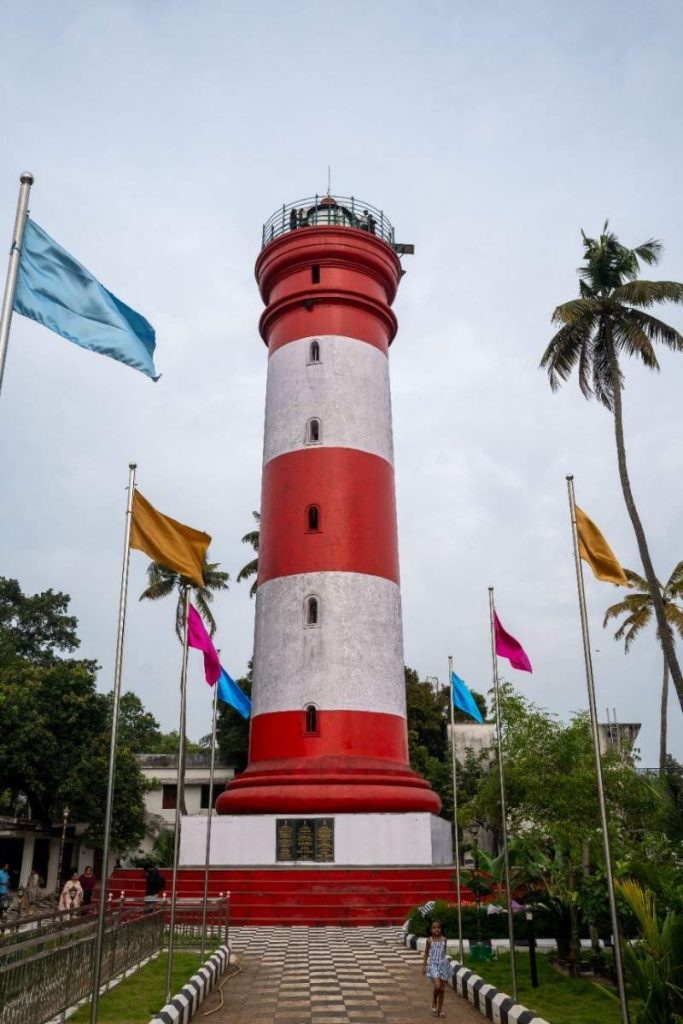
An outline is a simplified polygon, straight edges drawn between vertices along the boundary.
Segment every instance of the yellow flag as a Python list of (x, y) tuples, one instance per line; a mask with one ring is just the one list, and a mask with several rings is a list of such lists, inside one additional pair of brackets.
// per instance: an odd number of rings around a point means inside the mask
[(580, 557), (589, 564), (594, 574), (598, 579), (629, 587), (630, 585), (623, 568), (617, 559), (603, 535), (597, 527), (579, 507), (575, 506)]
[(203, 586), (203, 561), (212, 538), (207, 534), (194, 529), (160, 513), (136, 489), (134, 493), (130, 546), (142, 551), (154, 560), (192, 580), (198, 586)]

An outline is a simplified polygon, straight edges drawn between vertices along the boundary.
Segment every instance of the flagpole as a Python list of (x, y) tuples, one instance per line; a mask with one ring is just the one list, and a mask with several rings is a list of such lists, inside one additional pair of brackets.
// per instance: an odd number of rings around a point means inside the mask
[(461, 899), (461, 879), (460, 856), (458, 822), (457, 777), (457, 767), (455, 745), (455, 731), (454, 708), (452, 675), (453, 669), (453, 657), (448, 655), (448, 686), (450, 709), (451, 739), (453, 798), (453, 811), (455, 843), (456, 885), (456, 895), (458, 911), (458, 934), (460, 962), (464, 963)]
[(620, 932), (615, 895), (603, 778), (599, 742), (599, 738), (594, 679), (592, 663), (583, 573), (579, 552), (573, 475), (566, 475), (567, 483), (580, 614), (593, 746), (605, 861), (606, 874), (614, 947), (614, 956), (620, 1005), (622, 1024), (629, 1024), (630, 1018), (625, 986), (620, 940)]
[(494, 587), (489, 587), (489, 601), (493, 676), (495, 697), (497, 742), (501, 804), (504, 866), (507, 895), (508, 924), (511, 964), (512, 998), (517, 1002), (517, 984), (514, 939), (514, 928), (510, 879), (505, 788), (503, 761), (502, 734), (500, 712), (499, 685), (497, 657), (495, 638), (495, 622)]
[(136, 464), (132, 462), (129, 467), (128, 495), (125, 526), (123, 558), (116, 648), (108, 777), (102, 853), (102, 873), (93, 966), (93, 978), (90, 1020), (92, 1024), (97, 1024), (102, 955), (106, 908), (106, 885), (111, 837), (111, 827), (112, 819), (121, 687), (122, 666), (127, 600), (133, 501), (135, 486)]
[(5, 288), (0, 318), (0, 391), (1, 391), (12, 316), (17, 283), (19, 264), (27, 214), (30, 190), (35, 178), (30, 172), (23, 172), (20, 176), (20, 187)]
[(174, 934), (177, 897), (176, 893), (180, 839), (181, 807), (181, 784), (184, 785), (185, 763), (186, 696), (187, 686), (188, 640), (188, 626), (190, 595), (190, 589), (187, 585), (184, 590), (183, 639), (183, 654), (182, 661), (178, 759), (177, 768), (176, 799), (174, 838), (174, 851), (172, 875), (172, 889), (171, 893), (166, 994), (166, 1003), (172, 999), (172, 977), (174, 946)]
[(209, 873), (211, 832), (212, 828), (215, 761), (215, 756), (217, 725), (217, 711), (218, 681), (213, 685), (213, 707), (212, 730), (208, 810), (207, 819), (204, 879), (204, 891), (202, 921), (201, 948), (201, 956), (203, 960), (205, 950), (205, 940), (208, 904)]

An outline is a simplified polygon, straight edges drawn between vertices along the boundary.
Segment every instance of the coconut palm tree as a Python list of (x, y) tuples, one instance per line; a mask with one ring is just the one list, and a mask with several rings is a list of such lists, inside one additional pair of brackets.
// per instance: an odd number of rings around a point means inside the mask
[[(627, 597), (607, 609), (602, 626), (606, 627), (610, 620), (625, 616), (615, 635), (616, 640), (624, 639), (626, 653), (628, 653), (633, 642), (644, 628), (651, 623), (654, 609), (651, 594), (646, 580), (632, 570), (626, 569), (625, 573), (633, 590)], [(683, 605), (676, 602), (683, 599), (683, 560), (675, 568), (665, 586), (658, 585), (667, 620), (673, 631), (683, 638)], [(661, 702), (660, 745), (659, 772), (662, 777), (666, 774), (667, 711), (669, 680), (669, 667), (666, 658), (663, 658), (663, 680)]]
[(653, 265), (659, 262), (663, 246), (653, 238), (632, 250), (623, 246), (606, 222), (599, 239), (588, 238), (583, 232), (584, 261), (579, 270), (579, 297), (556, 307), (551, 320), (560, 327), (544, 352), (540, 366), (547, 371), (552, 390), (557, 390), (577, 367), (581, 392), (588, 399), (594, 396), (613, 414), (619, 473), (625, 502), (634, 530), (657, 625), (658, 635), (680, 703), (683, 710), (683, 676), (676, 657), (674, 641), (640, 517), (635, 504), (627, 468), (622, 409), (623, 374), (619, 357), (637, 356), (649, 370), (659, 370), (654, 344), (659, 343), (675, 351), (683, 351), (683, 335), (647, 311), (661, 302), (683, 303), (683, 284), (669, 281), (651, 282), (639, 278), (641, 264)]
[[(148, 585), (140, 596), (140, 600), (159, 600), (177, 592), (178, 596), (175, 618), (175, 630), (179, 641), (183, 643), (184, 625), (184, 602), (186, 589), (190, 589), (190, 597), (204, 621), (211, 636), (215, 634), (217, 626), (210, 607), (216, 592), (228, 589), (230, 574), (219, 569), (219, 563), (209, 563), (205, 556), (203, 567), (203, 585), (199, 586), (192, 580), (158, 562), (152, 561), (147, 569)], [(187, 814), (184, 796), (184, 779), (181, 779), (177, 796), (182, 814)], [(185, 735), (184, 744), (187, 750), (187, 736)]]
[(230, 578), (229, 573), (218, 569), (219, 563), (209, 563), (205, 556), (203, 568), (204, 584), (200, 587), (192, 580), (157, 562), (151, 562), (147, 569), (148, 585), (140, 596), (140, 600), (156, 600), (164, 598), (177, 591), (178, 597), (176, 608), (176, 633), (180, 642), (183, 643), (184, 617), (184, 594), (186, 588), (190, 588), (192, 601), (203, 619), (211, 636), (215, 634), (217, 626), (210, 607), (215, 592), (227, 590)]
[[(239, 572), (237, 576), (237, 583), (255, 577), (250, 589), (250, 597), (254, 597), (257, 589), (258, 561), (258, 556), (247, 563)], [(243, 535), (242, 542), (250, 545), (258, 555), (260, 534), (260, 530), (256, 528)], [(255, 523), (260, 524), (260, 513), (254, 510), (252, 513)]]

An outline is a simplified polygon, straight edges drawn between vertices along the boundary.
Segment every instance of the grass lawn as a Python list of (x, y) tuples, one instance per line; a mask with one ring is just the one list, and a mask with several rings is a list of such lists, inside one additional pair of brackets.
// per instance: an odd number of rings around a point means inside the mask
[[(572, 979), (554, 969), (545, 955), (537, 955), (539, 986), (535, 989), (531, 988), (528, 953), (517, 953), (516, 960), (519, 1002), (552, 1024), (616, 1024), (620, 1024), (620, 1009), (616, 994), (586, 979)], [(500, 954), (499, 959), (489, 963), (470, 962), (469, 957), (465, 958), (466, 965), (499, 990), (511, 994), (510, 954)], [(637, 1000), (628, 1000), (633, 1009)]]
[[(110, 992), (100, 997), (97, 1019), (104, 1024), (148, 1024), (149, 1020), (165, 1003), (167, 955), (163, 952), (159, 957), (146, 965), (129, 978), (119, 984)], [(174, 953), (173, 976), (173, 994), (177, 993), (203, 962), (199, 953), (180, 952)], [(87, 1003), (69, 1020), (77, 1024), (88, 1024), (90, 1017), (90, 1007)]]

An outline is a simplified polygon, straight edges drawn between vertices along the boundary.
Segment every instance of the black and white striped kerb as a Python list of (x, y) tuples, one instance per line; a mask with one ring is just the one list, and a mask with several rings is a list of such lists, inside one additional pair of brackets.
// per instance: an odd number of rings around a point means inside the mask
[(216, 951), (200, 968), (198, 972), (184, 985), (180, 992), (151, 1019), (150, 1024), (188, 1024), (206, 997), (227, 968), (229, 960), (229, 950), (227, 945), (222, 945)]
[[(489, 985), (479, 976), (450, 957), (453, 970), (451, 982), (455, 991), (469, 1002), (494, 1024), (549, 1024), (545, 1020), (523, 1006), (514, 1002), (512, 998)], [(414, 950), (425, 950), (426, 940), (409, 933), (404, 927), (405, 945)]]

